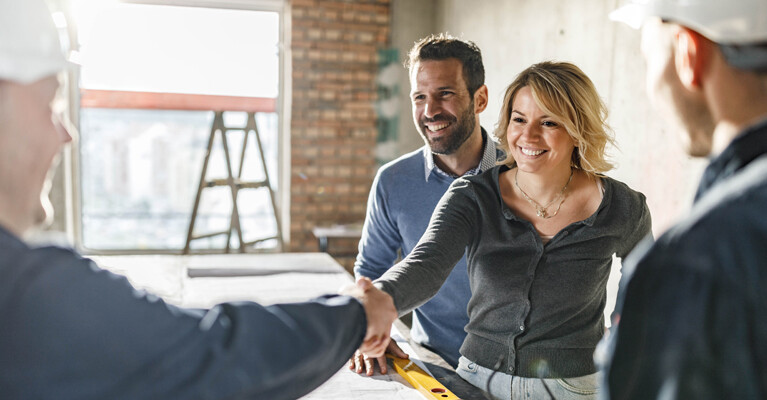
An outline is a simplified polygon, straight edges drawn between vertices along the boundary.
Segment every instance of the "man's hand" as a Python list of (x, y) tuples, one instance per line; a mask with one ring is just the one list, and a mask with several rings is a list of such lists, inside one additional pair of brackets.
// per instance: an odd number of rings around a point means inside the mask
[(390, 339), (391, 326), (393, 322), (397, 317), (397, 312), (392, 299), (390, 295), (380, 290), (374, 286), (369, 278), (360, 278), (355, 285), (348, 285), (340, 291), (341, 294), (348, 295), (358, 298), (362, 303), (365, 309), (367, 320), (367, 329), (365, 337), (359, 351), (368, 356), (375, 358), (383, 356)]
[[(388, 370), (387, 362), (385, 356), (382, 356), (375, 358), (368, 357), (358, 350), (355, 353), (350, 360), (349, 364), (349, 368), (359, 374), (360, 374), (364, 371), (367, 376), (372, 376), (375, 372), (375, 364), (378, 364), (381, 374), (386, 374)], [(395, 341), (390, 339), (389, 343), (386, 349), (386, 353), (390, 353), (399, 358), (409, 358), (409, 355), (400, 348)]]

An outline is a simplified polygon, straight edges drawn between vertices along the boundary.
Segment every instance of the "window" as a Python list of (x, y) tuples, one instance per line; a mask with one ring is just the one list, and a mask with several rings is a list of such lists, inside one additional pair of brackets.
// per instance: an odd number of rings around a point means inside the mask
[[(244, 126), (248, 110), (255, 113), (267, 168), (263, 171), (253, 135), (249, 137), (243, 169), (243, 180), (262, 179), (267, 172), (279, 204), (279, 157), (281, 134), (279, 114), (280, 82), (281, 14), (278, 8), (260, 10), (121, 3), (88, 2), (84, 0), (73, 6), (81, 58), (80, 92), (79, 191), (79, 244), (89, 251), (177, 251), (184, 248), (215, 109), (234, 110), (223, 114), (226, 126)], [(241, 190), (237, 200), (245, 242), (277, 235), (278, 229), (268, 190)], [(228, 230), (232, 206), (229, 187), (215, 187), (203, 190), (195, 227), (195, 234)], [(226, 166), (220, 138), (217, 134), (206, 174), (208, 179), (226, 177)], [(243, 131), (227, 134), (233, 169), (237, 174)], [(226, 235), (192, 241), (192, 250), (221, 249), (226, 245)], [(264, 249), (277, 248), (277, 240), (260, 242), (257, 246)]]

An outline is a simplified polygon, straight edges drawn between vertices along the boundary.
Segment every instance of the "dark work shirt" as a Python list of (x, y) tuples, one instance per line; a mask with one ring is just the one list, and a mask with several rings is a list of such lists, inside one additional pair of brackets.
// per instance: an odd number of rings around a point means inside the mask
[(222, 304), (209, 310), (188, 310), (169, 305), (156, 297), (132, 288), (125, 278), (106, 271), (69, 250), (55, 247), (31, 248), (0, 226), (0, 399), (295, 399), (317, 387), (341, 368), (361, 342), (366, 328), (365, 312), (357, 300), (343, 296), (331, 296), (304, 303), (263, 306), (249, 302)]
[(616, 329), (603, 344), (606, 385), (603, 385), (603, 398), (620, 399), (767, 399), (767, 120), (742, 133), (707, 167), (690, 214), (651, 245), (643, 246), (627, 258), (619, 300), (619, 322)]

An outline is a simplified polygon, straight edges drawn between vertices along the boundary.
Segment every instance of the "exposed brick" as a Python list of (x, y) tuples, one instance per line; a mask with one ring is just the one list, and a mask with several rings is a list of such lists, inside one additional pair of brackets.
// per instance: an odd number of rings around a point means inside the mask
[(332, 61), (330, 62), (337, 60), (342, 52), (336, 51), (331, 51), (323, 50), (322, 53), (322, 60), (325, 61)]
[(332, 91), (322, 91), (320, 95), (323, 101), (324, 100), (328, 101), (333, 100), (337, 100), (337, 96), (336, 92)]
[(315, 166), (310, 166), (306, 168), (306, 172), (307, 176), (314, 177), (319, 176), (319, 169)]
[(339, 167), (338, 169), (338, 173), (340, 177), (351, 177), (352, 175), (352, 168), (350, 167)]
[(322, 16), (324, 20), (329, 21), (335, 21), (339, 19), (339, 14), (340, 14), (338, 10), (327, 9), (322, 11)]
[(315, 27), (317, 26), (317, 22), (312, 20), (312, 19), (307, 18), (299, 19), (293, 18), (292, 22), (294, 30), (299, 29), (306, 29), (310, 28)]
[(306, 34), (307, 39), (311, 41), (312, 40), (318, 40), (322, 38), (322, 31), (318, 29), (309, 29)]
[(303, 24), (302, 27), (317, 27), (321, 29), (338, 29), (340, 24), (345, 32), (351, 34), (350, 38), (354, 38), (358, 34), (363, 32), (370, 33), (377, 33), (383, 31), (388, 31), (388, 24), (384, 25), (380, 25), (371, 23), (346, 22), (340, 23), (331, 23), (319, 21), (308, 24)]
[(344, 21), (353, 21), (355, 18), (355, 12), (350, 10), (345, 10), (345, 11), (341, 13), (341, 19)]
[[(290, 251), (317, 251), (317, 242), (311, 233), (311, 228), (322, 223), (358, 222), (364, 218), (367, 197), (377, 165), (374, 156), (376, 132), (375, 98), (376, 100), (375, 79), (377, 72), (377, 49), (389, 47), (390, 0), (292, 0), (292, 29), (293, 87), (291, 155), (292, 159), (291, 194), (291, 242), (286, 249)], [(332, 242), (345, 266), (353, 266), (357, 240), (345, 239)]]
[(355, 1), (351, 6), (351, 8), (355, 10), (355, 11), (367, 13), (374, 13), (379, 11), (374, 4), (366, 4), (366, 2), (362, 1)]
[(295, 53), (295, 49), (308, 49), (312, 47), (313, 42), (303, 39), (296, 39), (294, 36), (291, 41), (292, 48)]
[(360, 13), (362, 14), (357, 14), (357, 16), (356, 21), (362, 23), (369, 23), (373, 21), (373, 15), (365, 13)]
[(358, 177), (364, 177), (370, 174), (362, 168), (358, 168), (357, 170), (356, 168), (354, 175)]
[(310, 60), (320, 60), (322, 57), (322, 52), (318, 50), (309, 50), (307, 54), (307, 58)]
[(321, 113), (321, 118), (329, 120), (334, 120), (338, 118), (338, 114), (336, 110), (323, 110)]
[(349, 52), (345, 52), (342, 56), (342, 61), (347, 62), (355, 61), (357, 58), (355, 55), (355, 53)]
[(357, 111), (358, 110), (363, 110), (368, 111), (372, 110), (374, 105), (370, 102), (347, 102), (343, 103), (343, 108), (346, 109), (351, 109), (355, 110), (356, 113)]
[(354, 79), (356, 80), (363, 81), (360, 83), (368, 85), (372, 85), (374, 81), (374, 74), (368, 71), (356, 71), (353, 75)]
[[(338, 113), (339, 118), (343, 120), (350, 120), (353, 118), (354, 114), (349, 110), (343, 110)], [(365, 117), (367, 116), (362, 116)]]
[[(296, 48), (295, 47), (292, 51), (293, 60), (295, 65), (296, 60), (301, 60), (305, 58), (307, 53), (304, 49)], [(301, 72), (303, 71), (298, 71), (294, 68), (293, 73), (294, 79), (295, 77), (297, 72)], [(301, 79), (304, 76), (300, 76)]]
[(354, 59), (359, 62), (365, 63), (369, 63), (375, 61), (376, 57), (375, 55), (367, 53), (356, 53)]
[(335, 129), (323, 129), (321, 132), (321, 136), (324, 138), (331, 138), (336, 136), (337, 132), (337, 130)]
[(342, 37), (342, 32), (339, 30), (334, 29), (330, 29), (325, 31), (325, 38), (328, 40), (338, 40)]

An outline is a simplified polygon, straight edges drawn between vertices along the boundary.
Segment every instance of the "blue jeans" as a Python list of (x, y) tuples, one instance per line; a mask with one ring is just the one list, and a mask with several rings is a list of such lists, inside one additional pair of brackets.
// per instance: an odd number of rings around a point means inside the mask
[(544, 386), (544, 382), (556, 400), (577, 400), (596, 399), (597, 395), (598, 373), (572, 378), (550, 379), (528, 378), (516, 376), (494, 371), (479, 365), (461, 356), (456, 371), (463, 379), (484, 391), (487, 390), (487, 383), (491, 375), (495, 372), (490, 383), (490, 394), (492, 398), (497, 400), (538, 399), (550, 399), (551, 397)]

